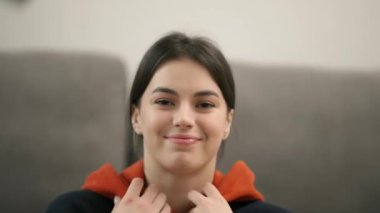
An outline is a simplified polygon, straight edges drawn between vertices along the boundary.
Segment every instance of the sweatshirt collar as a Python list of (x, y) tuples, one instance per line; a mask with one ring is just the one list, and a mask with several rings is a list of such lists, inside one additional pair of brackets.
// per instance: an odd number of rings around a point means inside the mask
[[(90, 190), (107, 197), (112, 198), (115, 196), (123, 197), (129, 185), (133, 178), (144, 178), (143, 161), (140, 160), (125, 169), (121, 173), (117, 173), (115, 169), (109, 163), (105, 164), (97, 170), (89, 174), (81, 188)], [(255, 175), (243, 161), (237, 161), (232, 167), (230, 171), (224, 175), (221, 171), (216, 171), (214, 175), (213, 183), (225, 199), (229, 202), (234, 201), (257, 200), (263, 201), (264, 197), (256, 188), (254, 184), (255, 180)]]

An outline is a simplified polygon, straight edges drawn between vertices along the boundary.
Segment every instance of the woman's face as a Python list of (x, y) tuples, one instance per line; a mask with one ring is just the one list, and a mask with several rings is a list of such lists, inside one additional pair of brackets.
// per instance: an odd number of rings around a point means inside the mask
[(132, 122), (135, 132), (143, 136), (144, 142), (144, 163), (151, 163), (172, 172), (191, 172), (211, 164), (215, 165), (218, 151), (221, 143), (229, 134), (233, 114), (232, 110), (228, 112), (226, 103), (224, 99), (221, 91), (208, 72), (203, 66), (189, 59), (183, 59), (170, 61), (162, 65), (156, 72), (141, 98), (139, 107), (133, 109)]

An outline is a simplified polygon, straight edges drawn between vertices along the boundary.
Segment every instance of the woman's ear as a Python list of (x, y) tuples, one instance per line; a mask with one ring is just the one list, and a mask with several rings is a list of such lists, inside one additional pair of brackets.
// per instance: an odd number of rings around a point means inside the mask
[(228, 115), (227, 113), (226, 128), (224, 134), (223, 140), (227, 139), (230, 133), (231, 125), (233, 120), (234, 114), (234, 109), (230, 109), (232, 110), (229, 110)]
[(140, 121), (140, 113), (139, 108), (134, 105), (132, 106), (131, 119), (131, 123), (134, 130), (136, 134), (141, 135), (142, 133)]

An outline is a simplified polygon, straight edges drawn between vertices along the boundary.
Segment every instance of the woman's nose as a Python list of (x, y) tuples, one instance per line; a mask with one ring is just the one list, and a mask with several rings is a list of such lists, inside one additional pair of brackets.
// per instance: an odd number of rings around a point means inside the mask
[(191, 128), (194, 124), (194, 115), (191, 106), (185, 105), (181, 105), (176, 111), (173, 116), (173, 123), (175, 127), (184, 128)]

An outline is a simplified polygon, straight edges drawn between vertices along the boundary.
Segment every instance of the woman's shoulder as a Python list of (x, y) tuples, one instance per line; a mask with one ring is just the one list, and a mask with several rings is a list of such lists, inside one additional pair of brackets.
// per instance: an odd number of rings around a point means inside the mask
[(288, 213), (292, 212), (288, 210), (274, 205), (269, 203), (258, 201), (236, 201), (229, 203), (234, 213), (248, 213), (252, 212), (259, 213)]
[(66, 212), (77, 213), (85, 213), (90, 212), (92, 213), (111, 212), (113, 205), (113, 200), (98, 194), (89, 190), (77, 190), (79, 191), (74, 191), (63, 194), (58, 197), (51, 203), (49, 205), (45, 213), (62, 213)]

